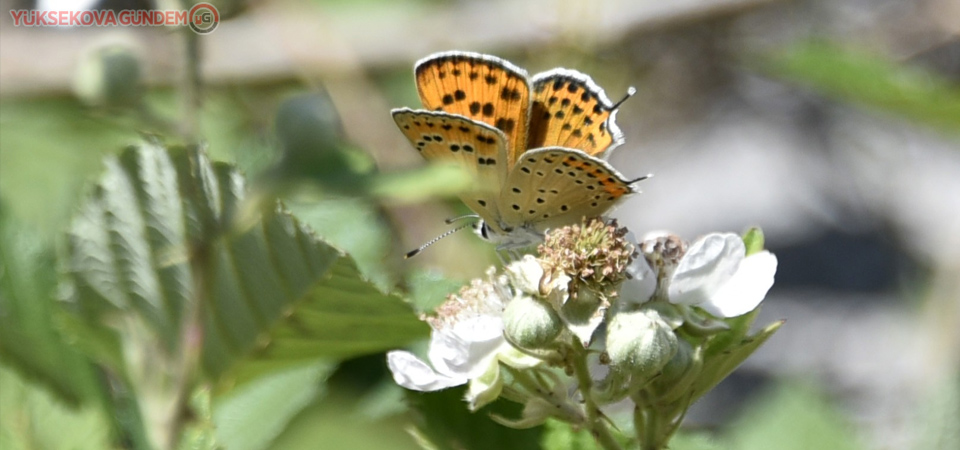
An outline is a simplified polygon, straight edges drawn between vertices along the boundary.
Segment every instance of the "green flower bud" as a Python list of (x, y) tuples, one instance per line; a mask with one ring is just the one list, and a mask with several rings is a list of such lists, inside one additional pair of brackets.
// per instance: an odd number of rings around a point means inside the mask
[(275, 125), (277, 135), (287, 151), (303, 151), (302, 157), (307, 161), (322, 161), (324, 154), (342, 143), (344, 134), (340, 117), (328, 95), (323, 90), (313, 93), (297, 95), (286, 100), (278, 108)]
[(329, 189), (354, 194), (369, 187), (366, 176), (375, 172), (375, 165), (372, 159), (361, 150), (351, 147), (345, 138), (339, 115), (330, 99), (324, 91), (299, 95), (288, 99), (281, 104), (276, 115), (275, 129), (283, 151), (283, 157), (273, 176), (281, 180), (306, 178)]
[(111, 44), (92, 49), (83, 56), (78, 65), (74, 83), (74, 91), (81, 101), (91, 106), (110, 108), (120, 108), (136, 106), (141, 100), (143, 93), (143, 86), (141, 82), (141, 64), (138, 57), (130, 47), (119, 44)]
[(656, 381), (656, 383), (661, 383), (665, 385), (670, 385), (685, 375), (693, 363), (693, 348), (685, 339), (679, 339), (677, 351), (662, 369), (661, 375)]
[(563, 328), (561, 320), (554, 309), (546, 303), (521, 294), (509, 303), (504, 312), (504, 335), (512, 343), (522, 348), (535, 349), (546, 348), (559, 336)]
[(663, 368), (678, 350), (678, 339), (670, 327), (655, 310), (640, 310), (632, 312), (621, 312), (614, 315), (608, 326), (606, 344), (612, 367), (640, 376), (651, 376)]
[(688, 397), (694, 383), (702, 368), (702, 358), (699, 350), (695, 351), (692, 345), (684, 339), (678, 339), (678, 350), (662, 370), (660, 376), (652, 381), (652, 390), (654, 394), (661, 402), (668, 403)]

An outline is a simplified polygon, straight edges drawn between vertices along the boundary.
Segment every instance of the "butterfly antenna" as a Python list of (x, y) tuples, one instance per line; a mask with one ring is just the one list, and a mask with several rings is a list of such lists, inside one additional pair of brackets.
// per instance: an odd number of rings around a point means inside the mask
[(433, 239), (420, 246), (420, 247), (405, 254), (404, 259), (408, 259), (415, 256), (428, 247), (432, 245), (442, 239), (454, 233), (472, 225), (472, 223), (468, 223), (447, 231)]
[(628, 181), (627, 184), (631, 184), (648, 179), (653, 177), (653, 174), (648, 174), (646, 175), (633, 180)]
[(473, 214), (468, 214), (470, 215), (465, 215), (457, 217), (445, 219), (444, 222), (449, 225), (458, 221), (471, 218), (478, 219), (480, 218), (479, 215)]
[(631, 86), (631, 87), (628, 88), (626, 95), (612, 106), (611, 110), (615, 110), (628, 99), (633, 96), (636, 92), (635, 88)]

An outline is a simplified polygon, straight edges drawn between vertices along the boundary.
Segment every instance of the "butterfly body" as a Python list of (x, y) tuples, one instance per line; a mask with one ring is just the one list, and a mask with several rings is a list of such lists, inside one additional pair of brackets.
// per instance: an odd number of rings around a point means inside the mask
[(529, 78), (524, 70), (496, 57), (466, 52), (446, 52), (429, 56), (415, 65), (417, 88), (426, 110), (396, 109), (391, 112), (401, 131), (427, 160), (453, 162), (471, 171), (476, 177), (476, 188), (460, 197), (481, 219), (476, 228), (478, 234), (503, 249), (513, 249), (541, 242), (546, 229), (579, 222), (581, 218), (602, 215), (628, 195), (637, 191), (628, 180), (597, 156), (623, 142), (622, 136), (615, 123), (616, 107), (589, 76), (568, 69), (555, 69)]

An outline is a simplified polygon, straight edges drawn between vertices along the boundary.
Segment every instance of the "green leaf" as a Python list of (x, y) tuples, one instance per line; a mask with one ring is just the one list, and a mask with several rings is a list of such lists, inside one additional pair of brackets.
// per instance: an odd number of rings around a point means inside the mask
[(769, 325), (754, 335), (747, 337), (732, 345), (718, 340), (713, 340), (707, 344), (704, 354), (704, 363), (697, 380), (694, 385), (694, 392), (691, 398), (691, 404), (729, 375), (776, 331), (784, 323), (780, 321)]
[(61, 402), (45, 390), (34, 384), (28, 382), (4, 365), (0, 365), (0, 423), (0, 448), (7, 450), (55, 450), (60, 449), (89, 450), (101, 450), (113, 448), (109, 439), (110, 428), (108, 420), (98, 408), (92, 404), (75, 409)]
[(54, 258), (40, 236), (8, 217), (5, 208), (0, 216), (0, 353), (8, 364), (32, 381), (42, 383), (63, 401), (72, 405), (93, 398), (98, 390), (96, 380), (89, 362), (79, 354), (75, 347), (67, 343), (57, 322), (61, 315), (56, 301), (53, 297), (56, 277)]
[(761, 398), (755, 403), (737, 420), (731, 425), (728, 440), (733, 444), (729, 447), (741, 450), (764, 450), (768, 449), (789, 450), (824, 449), (839, 450), (858, 449), (849, 426), (840, 414), (836, 411), (823, 399), (821, 394), (807, 387), (783, 385), (773, 392)]
[(761, 66), (771, 75), (811, 87), (828, 96), (870, 107), (898, 113), (908, 118), (954, 133), (960, 129), (960, 88), (930, 72), (919, 67), (903, 65), (863, 52), (820, 41), (814, 41), (799, 44), (763, 60)]
[(228, 449), (251, 450), (267, 448), (271, 441), (284, 430), (291, 419), (323, 392), (323, 381), (336, 366), (332, 364), (319, 361), (294, 366), (267, 374), (217, 399), (214, 411), (214, 420), (219, 441)]
[(410, 301), (419, 312), (425, 312), (432, 311), (446, 300), (449, 295), (456, 293), (466, 284), (463, 281), (450, 279), (436, 271), (420, 270), (415, 270), (408, 277), (407, 282), (410, 292)]
[(160, 339), (162, 347), (169, 352), (174, 351), (179, 340), (185, 306), (192, 295), (193, 279), (188, 262), (187, 225), (174, 164), (169, 155), (159, 147), (147, 145), (139, 148), (131, 148), (119, 157), (107, 157), (107, 169), (91, 198), (82, 205), (67, 234), (67, 254), (65, 263), (73, 299), (83, 316), (96, 322), (117, 312), (132, 312), (141, 318)]
[(383, 294), (362, 279), (356, 267), (346, 259), (340, 259), (332, 266), (323, 281), (314, 287), (270, 330), (265, 344), (248, 355), (249, 361), (230, 374), (240, 380), (249, 378), (268, 367), (278, 367), (319, 357), (337, 358), (341, 359), (396, 348), (429, 335), (429, 327), (412, 313), (412, 309), (397, 296)]
[[(552, 419), (546, 422), (543, 428), (543, 432), (541, 442), (541, 448), (548, 450), (602, 450), (602, 448), (588, 430), (584, 429), (576, 429), (567, 423)], [(611, 429), (615, 438), (620, 444), (622, 448), (636, 448), (636, 442), (620, 434), (615, 429)], [(669, 448), (673, 449), (673, 445)]]
[(68, 221), (86, 180), (97, 174), (101, 167), (100, 158), (114, 149), (121, 149), (124, 143), (137, 138), (137, 134), (132, 128), (91, 117), (76, 101), (53, 98), (13, 99), (7, 96), (0, 104), (3, 131), (0, 135), (0, 191), (11, 216), (22, 220), (44, 237), (52, 237), (59, 233)]
[(316, 199), (308, 203), (299, 200), (288, 202), (288, 206), (297, 218), (307, 224), (327, 242), (351, 255), (363, 274), (382, 290), (387, 291), (397, 284), (397, 261), (392, 259), (394, 241), (393, 232), (386, 218), (378, 205), (366, 198), (325, 197)]
[(362, 278), (352, 261), (316, 238), (313, 232), (281, 208), (269, 210), (251, 220), (237, 221), (246, 194), (244, 178), (230, 166), (210, 162), (202, 151), (187, 148), (168, 151), (156, 144), (143, 144), (106, 160), (106, 171), (90, 198), (82, 205), (67, 234), (65, 291), (70, 293), (77, 315), (70, 325), (91, 341), (90, 345), (135, 391), (147, 433), (156, 447), (167, 448), (174, 444), (183, 417), (189, 416), (178, 400), (193, 391), (198, 369), (213, 382), (222, 379), (221, 390), (279, 370), (287, 370), (322, 357), (349, 357), (398, 347), (427, 335), (428, 328), (399, 297), (383, 294)]
[(314, 402), (293, 419), (287, 429), (270, 444), (271, 450), (357, 449), (417, 450), (417, 444), (405, 428), (406, 424), (397, 417), (390, 420), (371, 420), (358, 411), (355, 397), (332, 391), (320, 401)]
[(234, 225), (231, 221), (245, 195), (243, 178), (228, 166), (210, 163), (201, 152), (181, 150), (170, 153), (155, 145), (142, 145), (107, 161), (107, 170), (93, 197), (83, 205), (68, 235), (68, 271), (79, 309), (86, 318), (101, 318), (118, 312), (131, 313), (142, 319), (172, 355), (181, 343), (181, 330), (193, 303), (201, 298), (203, 339), (202, 366), (214, 379), (242, 359), (281, 360), (301, 362), (319, 357), (348, 357), (399, 346), (426, 335), (427, 329), (400, 298), (383, 294), (363, 280), (354, 265), (333, 248), (319, 241), (310, 229), (282, 210), (268, 211), (257, 222)]
[(408, 392), (408, 397), (417, 414), (416, 423), (419, 437), (429, 443), (431, 447), (440, 450), (490, 450), (535, 449), (540, 448), (542, 427), (518, 430), (505, 427), (490, 419), (488, 415), (493, 414), (508, 418), (515, 418), (521, 415), (522, 405), (504, 400), (499, 400), (475, 413), (469, 412), (463, 399), (465, 388), (462, 387), (427, 393)]
[(544, 426), (544, 430), (541, 442), (541, 447), (545, 449), (554, 450), (602, 450), (593, 437), (586, 429), (574, 430), (569, 424), (555, 420), (548, 420)]
[(669, 443), (670, 450), (727, 450), (731, 448), (723, 444), (716, 439), (704, 433), (694, 433), (681, 431), (672, 438)]

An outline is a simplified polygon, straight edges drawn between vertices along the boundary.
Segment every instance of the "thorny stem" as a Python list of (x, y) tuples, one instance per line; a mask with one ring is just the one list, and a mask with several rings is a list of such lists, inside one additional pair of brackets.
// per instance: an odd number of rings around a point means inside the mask
[(586, 412), (586, 425), (601, 447), (607, 450), (622, 450), (621, 446), (617, 443), (609, 429), (597, 405), (593, 399), (592, 392), (593, 383), (587, 365), (587, 352), (578, 339), (573, 339), (572, 366), (579, 385)]

